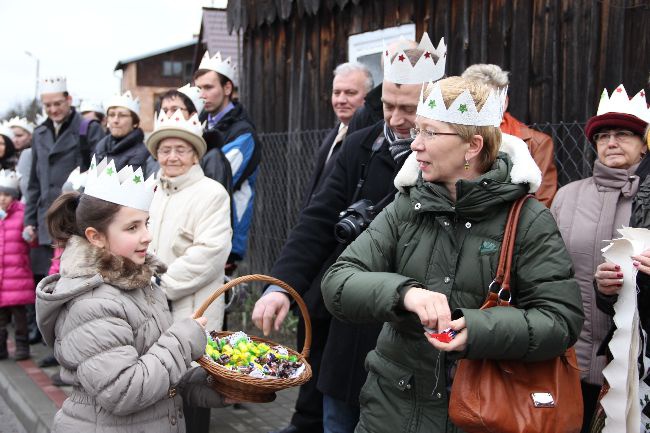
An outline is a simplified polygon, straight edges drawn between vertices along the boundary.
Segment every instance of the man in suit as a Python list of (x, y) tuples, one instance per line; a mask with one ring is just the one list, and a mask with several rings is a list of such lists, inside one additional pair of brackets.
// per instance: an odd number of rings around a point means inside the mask
[(333, 110), (337, 118), (337, 125), (331, 129), (319, 147), (315, 169), (309, 182), (303, 207), (307, 205), (311, 197), (326, 177), (332, 167), (332, 163), (347, 133), (349, 123), (358, 108), (364, 104), (364, 99), (373, 86), (373, 79), (368, 67), (358, 62), (347, 62), (337, 66), (334, 71), (331, 100)]
[[(363, 105), (366, 94), (373, 86), (372, 75), (366, 66), (357, 62), (339, 64), (334, 71), (331, 100), (333, 110), (337, 118), (337, 124), (329, 132), (319, 147), (315, 169), (308, 184), (303, 204), (303, 208), (309, 204), (311, 199), (325, 182), (334, 165), (337, 154), (346, 135), (348, 124), (357, 109)], [(323, 432), (323, 395), (316, 387), (321, 358), (328, 334), (331, 316), (324, 306), (319, 287), (315, 287), (303, 294), (309, 310), (312, 328), (312, 342), (309, 360), (313, 373), (312, 379), (301, 387), (295, 407), (295, 411), (290, 424), (278, 433), (314, 432), (313, 433)], [(305, 326), (301, 316), (298, 324), (297, 347), (301, 347), (304, 339)], [(284, 267), (281, 259), (273, 267)], [(269, 286), (268, 291), (278, 290), (278, 286)]]

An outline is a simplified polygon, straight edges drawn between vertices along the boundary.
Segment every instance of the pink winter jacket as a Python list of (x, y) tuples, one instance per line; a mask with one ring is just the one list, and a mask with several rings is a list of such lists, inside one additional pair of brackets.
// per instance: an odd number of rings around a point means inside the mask
[(35, 288), (30, 265), (29, 246), (22, 237), (24, 210), (24, 204), (18, 201), (14, 201), (8, 206), (6, 219), (0, 221), (0, 307), (30, 304), (35, 303)]

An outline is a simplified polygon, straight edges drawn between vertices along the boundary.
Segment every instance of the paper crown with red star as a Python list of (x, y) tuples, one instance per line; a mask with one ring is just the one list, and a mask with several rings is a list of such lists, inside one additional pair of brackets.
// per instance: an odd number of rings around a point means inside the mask
[[(446, 58), (447, 48), (442, 37), (437, 48), (434, 47), (426, 31), (422, 37), (417, 49), (423, 52), (417, 62), (413, 66), (407, 55), (404, 48), (398, 48), (395, 52), (391, 53), (388, 49), (384, 49), (384, 80), (397, 84), (421, 84), (430, 81), (436, 81), (443, 77), (445, 73)], [(435, 56), (438, 58), (437, 62), (433, 60)]]

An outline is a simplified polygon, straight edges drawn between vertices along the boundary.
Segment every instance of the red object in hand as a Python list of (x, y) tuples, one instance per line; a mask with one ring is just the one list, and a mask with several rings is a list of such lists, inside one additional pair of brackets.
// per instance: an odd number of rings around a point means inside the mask
[(451, 329), (452, 328), (448, 328), (438, 333), (428, 332), (427, 331), (428, 336), (437, 340), (444, 343), (450, 343), (455, 337), (457, 333), (457, 332)]

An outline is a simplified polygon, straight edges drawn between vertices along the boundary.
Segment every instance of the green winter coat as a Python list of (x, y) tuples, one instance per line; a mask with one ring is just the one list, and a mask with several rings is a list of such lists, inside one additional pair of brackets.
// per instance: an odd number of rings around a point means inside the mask
[[(403, 191), (343, 253), (326, 274), (321, 285), (327, 309), (338, 319), (351, 322), (385, 322), (375, 348), (366, 358), (368, 377), (360, 395), (361, 414), (356, 433), (439, 432), (459, 432), (448, 418), (449, 373), (457, 357), (538, 361), (558, 356), (575, 343), (582, 327), (583, 315), (579, 288), (573, 277), (571, 262), (555, 222), (548, 209), (536, 200), (528, 200), (522, 211), (515, 245), (512, 281), (514, 302), (519, 308), (495, 308), (484, 311), (478, 309), (486, 298), (488, 286), (495, 276), (501, 241), (510, 204), (525, 193), (528, 185), (511, 183), (512, 161), (505, 153), (500, 153), (491, 171), (476, 179), (457, 183), (457, 203), (452, 202), (444, 186), (423, 181), (419, 175), (413, 185), (404, 185)], [(465, 316), (468, 335), (467, 349), (463, 354), (438, 352), (424, 337), (422, 325), (416, 315), (404, 310), (402, 292), (411, 285), (419, 285), (447, 296), (454, 318)], [(413, 170), (411, 163), (402, 170)]]

